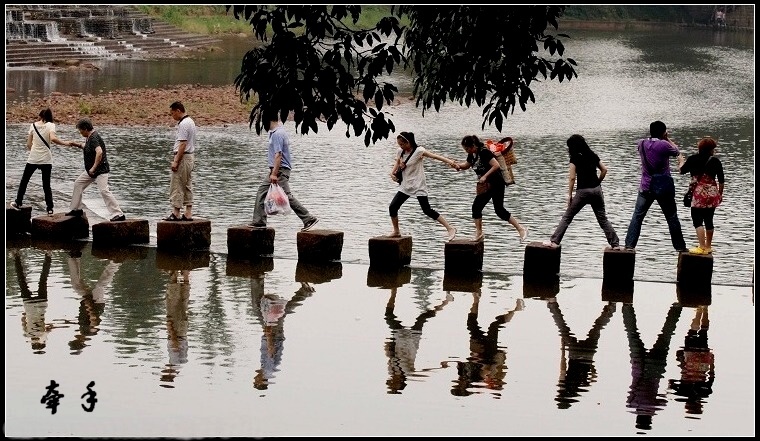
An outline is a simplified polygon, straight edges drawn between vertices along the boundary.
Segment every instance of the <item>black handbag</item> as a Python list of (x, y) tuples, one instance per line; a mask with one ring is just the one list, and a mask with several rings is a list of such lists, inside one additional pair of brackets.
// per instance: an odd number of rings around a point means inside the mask
[[(395, 174), (396, 182), (400, 185), (403, 179), (403, 169), (399, 167), (396, 171)], [(408, 161), (409, 160), (416, 149), (416, 148), (412, 149), (412, 150), (404, 161), (404, 165), (406, 165)], [(402, 157), (403, 155), (403, 151), (401, 155)]]

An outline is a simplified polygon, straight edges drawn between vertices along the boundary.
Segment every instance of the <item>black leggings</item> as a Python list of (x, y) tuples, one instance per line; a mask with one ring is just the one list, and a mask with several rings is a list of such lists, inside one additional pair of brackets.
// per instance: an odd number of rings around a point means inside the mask
[[(402, 205), (410, 196), (399, 191), (394, 197), (389, 207), (389, 212), (391, 217), (398, 217), (399, 210)], [(427, 196), (418, 196), (417, 199), (424, 214), (434, 220), (438, 219), (440, 215), (438, 212), (431, 208), (429, 201)]]
[(715, 208), (691, 208), (691, 215), (693, 220), (693, 224), (696, 229), (704, 224), (705, 230), (714, 230), (713, 217), (714, 219)]
[(482, 194), (478, 194), (472, 204), (472, 219), (481, 219), (483, 210), (489, 200), (493, 200), (493, 206), (496, 213), (500, 218), (508, 222), (512, 214), (504, 207), (504, 202), (506, 184), (494, 184), (489, 181), (489, 190)]
[(23, 200), (29, 182), (35, 170), (40, 168), (42, 175), (42, 183), (48, 212), (53, 210), (53, 196), (51, 188), (51, 180), (52, 164), (34, 164), (26, 163), (24, 170), (19, 186), (15, 202), (21, 207)]

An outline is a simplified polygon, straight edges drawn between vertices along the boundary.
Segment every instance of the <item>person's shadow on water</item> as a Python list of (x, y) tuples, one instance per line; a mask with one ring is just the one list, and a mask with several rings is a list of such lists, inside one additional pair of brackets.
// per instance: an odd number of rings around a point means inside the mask
[[(467, 328), (470, 334), (470, 354), (465, 362), (457, 361), (457, 371), (458, 377), (451, 390), (451, 394), (457, 396), (467, 396), (480, 392), (472, 390), (483, 388), (490, 390), (501, 391), (505, 383), (506, 371), (506, 353), (503, 347), (499, 347), (499, 333), (505, 323), (510, 322), (517, 311), (522, 311), (525, 307), (524, 300), (520, 298), (516, 299), (515, 307), (504, 314), (499, 315), (489, 324), (487, 332), (483, 332), (478, 322), (479, 301), (481, 296), (480, 292), (474, 292), (472, 305), (467, 317)], [(500, 397), (500, 392), (495, 392), (495, 398)]]
[(81, 268), (81, 251), (70, 251), (68, 261), (71, 287), (81, 296), (78, 319), (79, 328), (77, 333), (69, 343), (72, 355), (79, 355), (85, 347), (89, 346), (87, 342), (99, 332), (100, 318), (105, 308), (105, 291), (112, 281), (121, 264), (112, 261), (108, 262), (93, 288), (89, 287), (82, 277)]
[(651, 349), (647, 350), (641, 339), (637, 324), (635, 311), (632, 304), (627, 303), (622, 306), (624, 324), (628, 339), (630, 352), (632, 381), (627, 398), (627, 407), (633, 410), (636, 415), (635, 428), (643, 430), (651, 430), (653, 416), (665, 407), (668, 401), (659, 391), (660, 381), (663, 377), (667, 367), (667, 359), (671, 339), (675, 331), (683, 307), (678, 303), (673, 303), (668, 312), (661, 331)]
[(295, 308), (301, 305), (305, 299), (311, 296), (316, 291), (308, 282), (301, 282), (301, 286), (289, 301), (275, 294), (265, 294), (264, 274), (251, 278), (251, 290), (254, 313), (262, 327), (263, 333), (261, 338), (260, 355), (261, 368), (257, 369), (253, 381), (254, 388), (258, 390), (266, 390), (273, 381), (281, 363), (285, 340), (284, 327), (284, 320), (285, 316), (294, 312)]
[(36, 354), (44, 354), (48, 335), (54, 326), (45, 322), (45, 315), (48, 305), (47, 281), (51, 267), (52, 255), (48, 249), (45, 253), (36, 296), (30, 289), (27, 277), (27, 270), (24, 263), (21, 249), (11, 248), (10, 253), (14, 259), (14, 264), (24, 309), (21, 319), (24, 338), (30, 343), (32, 351)]
[(160, 381), (167, 384), (160, 384), (167, 389), (175, 387), (169, 383), (173, 383), (175, 378), (179, 375), (180, 366), (188, 362), (188, 329), (189, 325), (188, 312), (190, 293), (190, 270), (171, 270), (169, 283), (167, 284), (166, 303), (166, 317), (168, 361), (161, 373)]
[(711, 395), (715, 376), (714, 355), (708, 344), (708, 331), (709, 327), (708, 306), (704, 305), (696, 307), (694, 318), (686, 335), (683, 347), (677, 351), (676, 356), (681, 372), (681, 380), (673, 379), (669, 380), (669, 387), (678, 397), (675, 401), (684, 402), (686, 414), (695, 415), (702, 414), (704, 400)]
[(568, 409), (573, 403), (577, 402), (581, 392), (586, 392), (591, 385), (596, 381), (597, 374), (594, 364), (594, 359), (602, 329), (609, 323), (615, 311), (615, 304), (610, 302), (603, 306), (599, 316), (594, 322), (592, 328), (588, 331), (586, 339), (578, 340), (569, 327), (566, 322), (556, 298), (549, 298), (547, 302), (547, 306), (551, 313), (561, 336), (562, 352), (562, 361), (556, 401), (559, 409)]
[(421, 339), (424, 324), (445, 306), (454, 299), (449, 292), (446, 297), (439, 305), (426, 309), (419, 314), (411, 327), (405, 327), (394, 313), (397, 288), (395, 287), (390, 290), (391, 294), (387, 303), (384, 318), (392, 334), (385, 344), (385, 353), (388, 358), (389, 379), (385, 382), (388, 387), (387, 394), (400, 394), (407, 384), (407, 379), (416, 371), (415, 362)]

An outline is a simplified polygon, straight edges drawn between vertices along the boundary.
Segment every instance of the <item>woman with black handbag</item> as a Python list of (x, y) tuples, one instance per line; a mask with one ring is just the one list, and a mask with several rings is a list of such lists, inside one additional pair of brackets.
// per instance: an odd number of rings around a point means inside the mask
[(26, 147), (29, 153), (20, 183), (15, 201), (10, 203), (10, 207), (15, 210), (20, 210), (28, 184), (35, 170), (40, 169), (42, 174), (42, 182), (48, 216), (52, 215), (54, 205), (51, 184), (52, 162), (52, 153), (50, 147), (50, 142), (64, 146), (69, 146), (67, 142), (61, 141), (56, 135), (56, 130), (51, 109), (47, 108), (39, 112), (39, 120), (31, 124), (28, 133)]
[(698, 246), (688, 251), (694, 254), (711, 254), (714, 229), (713, 221), (715, 210), (722, 202), (724, 187), (724, 174), (721, 161), (715, 155), (717, 144), (713, 138), (706, 137), (698, 142), (698, 153), (690, 156), (686, 159), (680, 154), (679, 159), (680, 174), (690, 173), (694, 183), (691, 207), (692, 218), (699, 244)]
[(457, 230), (448, 223), (444, 217), (431, 207), (428, 199), (426, 179), (424, 168), (424, 158), (427, 157), (441, 161), (453, 167), (456, 163), (452, 160), (436, 154), (417, 145), (413, 132), (400, 132), (396, 139), (399, 147), (394, 167), (391, 173), (391, 179), (400, 184), (400, 188), (390, 203), (389, 210), (393, 229), (387, 237), (400, 237), (401, 233), (399, 228), (398, 213), (401, 206), (409, 197), (414, 196), (418, 199), (419, 204), (425, 215), (438, 222), (447, 229), (446, 241), (451, 241), (455, 237)]

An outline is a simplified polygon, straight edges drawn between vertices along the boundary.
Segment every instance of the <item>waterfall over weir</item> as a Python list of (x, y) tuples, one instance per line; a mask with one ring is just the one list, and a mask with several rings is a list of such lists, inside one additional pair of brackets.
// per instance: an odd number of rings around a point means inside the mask
[(80, 61), (122, 58), (146, 58), (154, 56), (170, 56), (184, 49), (210, 49), (218, 44), (219, 40), (206, 36), (188, 34), (168, 24), (160, 22), (154, 23), (153, 19), (132, 6), (89, 5), (6, 5), (6, 68), (76, 63)]

